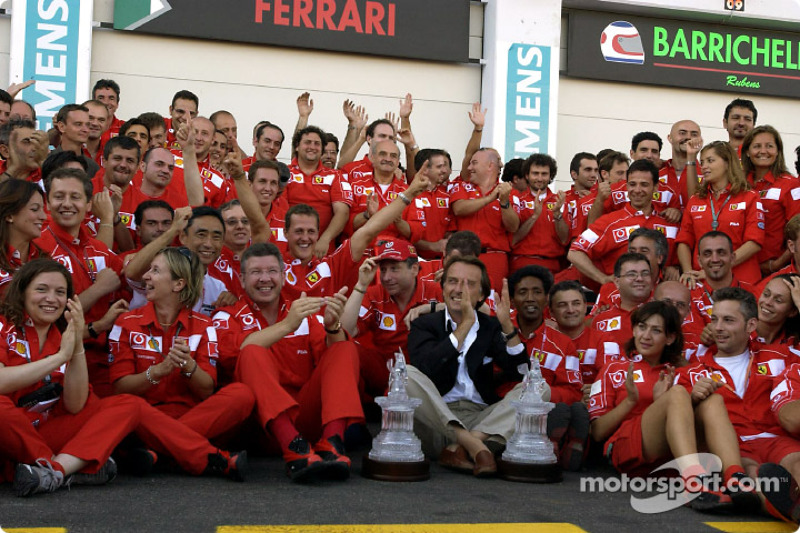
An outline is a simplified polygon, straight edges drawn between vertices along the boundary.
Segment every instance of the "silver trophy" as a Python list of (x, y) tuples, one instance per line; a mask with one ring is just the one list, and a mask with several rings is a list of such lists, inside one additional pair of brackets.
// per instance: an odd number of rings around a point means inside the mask
[(382, 427), (380, 433), (373, 440), (373, 448), (364, 459), (362, 474), (366, 477), (386, 481), (417, 481), (429, 479), (429, 464), (422, 451), (420, 441), (413, 432), (414, 412), (423, 400), (409, 397), (405, 388), (408, 380), (405, 359), (401, 350), (395, 353), (394, 362), (388, 360), (387, 365), (390, 372), (387, 396), (378, 397), (374, 400), (382, 408)]
[(538, 359), (531, 356), (531, 363), (524, 379), (520, 399), (510, 402), (517, 412), (515, 429), (498, 464), (499, 473), (503, 478), (515, 481), (536, 482), (552, 482), (561, 480), (561, 471), (558, 465), (553, 445), (547, 435), (547, 415), (554, 408), (555, 404), (543, 401), (542, 396), (546, 383), (542, 375)]

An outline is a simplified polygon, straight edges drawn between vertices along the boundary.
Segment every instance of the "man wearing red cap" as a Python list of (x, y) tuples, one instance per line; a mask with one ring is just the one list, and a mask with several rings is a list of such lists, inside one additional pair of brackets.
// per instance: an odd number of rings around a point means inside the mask
[[(342, 325), (351, 336), (358, 337), (361, 377), (367, 393), (372, 396), (383, 394), (388, 383), (389, 373), (386, 363), (399, 349), (406, 353), (408, 332), (404, 320), (406, 313), (421, 304), (435, 303), (442, 300), (441, 288), (436, 282), (418, 280), (419, 267), (417, 251), (409, 242), (400, 239), (378, 241), (374, 257), (364, 261), (359, 269), (358, 281), (355, 285), (347, 302), (341, 318)], [(380, 285), (372, 283), (380, 266)]]

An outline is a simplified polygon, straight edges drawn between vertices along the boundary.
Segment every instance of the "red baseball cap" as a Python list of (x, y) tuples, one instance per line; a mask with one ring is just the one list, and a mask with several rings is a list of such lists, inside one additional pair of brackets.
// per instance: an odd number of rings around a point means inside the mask
[(378, 244), (375, 246), (373, 259), (376, 261), (388, 260), (399, 261), (404, 261), (410, 258), (418, 258), (415, 247), (407, 241), (402, 239), (383, 239), (378, 241)]

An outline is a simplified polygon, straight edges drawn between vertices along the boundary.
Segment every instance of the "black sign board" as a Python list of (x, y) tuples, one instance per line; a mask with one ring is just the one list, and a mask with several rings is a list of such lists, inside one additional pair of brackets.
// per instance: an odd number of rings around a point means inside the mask
[(115, 28), (164, 35), (273, 45), (442, 61), (469, 62), (469, 0), (164, 0), (126, 0), (115, 2)]
[(574, 11), (569, 13), (569, 29), (567, 75), (577, 77), (755, 94), (794, 97), (800, 96), (800, 34), (730, 27), (725, 25), (637, 17), (609, 13)]

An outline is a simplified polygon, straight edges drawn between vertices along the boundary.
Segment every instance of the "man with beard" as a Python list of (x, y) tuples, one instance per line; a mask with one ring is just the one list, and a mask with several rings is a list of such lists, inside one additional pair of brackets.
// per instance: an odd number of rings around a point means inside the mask
[(723, 127), (727, 130), (729, 138), (728, 142), (734, 148), (741, 158), (741, 146), (746, 135), (755, 127), (758, 113), (754, 104), (751, 100), (736, 98), (726, 106), (723, 119)]
[(588, 222), (588, 215), (597, 193), (597, 184), (599, 177), (599, 169), (597, 160), (595, 155), (587, 152), (580, 152), (574, 155), (570, 163), (570, 173), (573, 183), (565, 198), (566, 212), (569, 218), (568, 222), (570, 226), (570, 239), (575, 239), (586, 229)]
[(511, 244), (512, 252), (509, 269), (513, 272), (527, 265), (540, 265), (554, 274), (562, 269), (565, 256), (565, 247), (568, 242), (569, 228), (562, 211), (565, 199), (565, 192), (553, 193), (548, 186), (555, 178), (557, 170), (556, 160), (546, 154), (533, 154), (524, 161), (521, 174), (526, 177), (529, 188), (520, 198), (520, 227), (514, 234)]
[(666, 183), (671, 189), (679, 194), (681, 199), (681, 205), (686, 205), (688, 198), (694, 195), (698, 182), (703, 177), (699, 171), (696, 155), (703, 144), (700, 128), (696, 122), (689, 120), (682, 120), (673, 124), (668, 139), (672, 147), (672, 158), (664, 162), (659, 172), (659, 180)]

